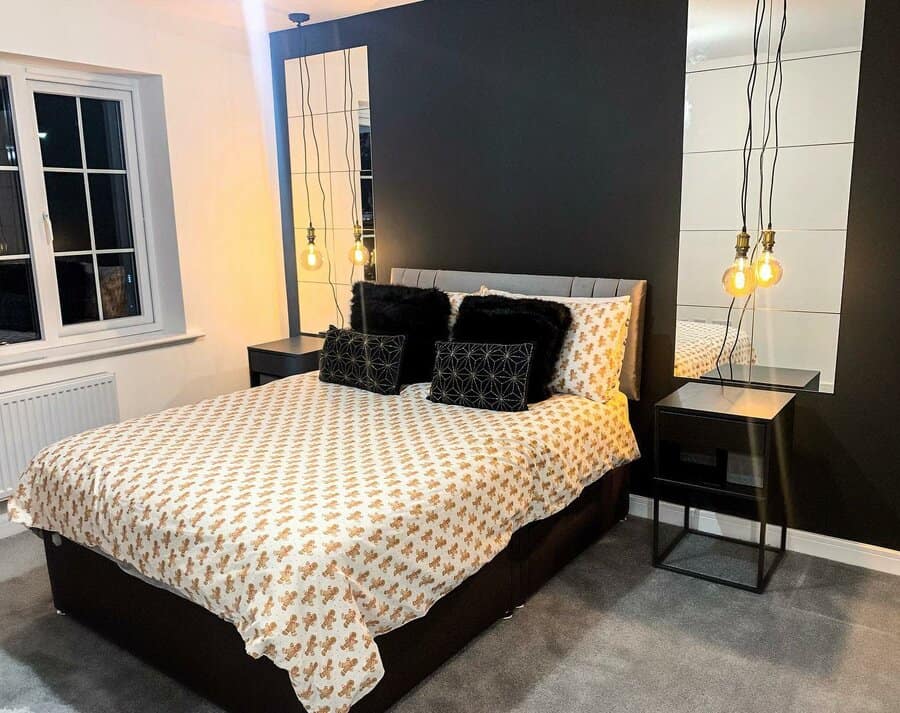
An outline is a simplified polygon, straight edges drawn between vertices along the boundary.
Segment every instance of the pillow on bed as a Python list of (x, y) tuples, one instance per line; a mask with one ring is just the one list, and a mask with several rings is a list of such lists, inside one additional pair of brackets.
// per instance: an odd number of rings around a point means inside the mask
[(572, 324), (565, 337), (550, 383), (551, 390), (558, 393), (568, 393), (582, 396), (600, 402), (605, 402), (618, 390), (631, 312), (630, 296), (607, 298), (519, 295), (481, 287), (482, 294), (503, 296), (520, 299), (552, 301), (567, 306), (572, 313)]
[(447, 294), (440, 290), (432, 288), (427, 289), (407, 286), (378, 284), (360, 281), (353, 285), (351, 307), (351, 326), (354, 330), (368, 334), (406, 336), (405, 354), (400, 378), (402, 383), (431, 382), (435, 341), (448, 339), (449, 333), (450, 302)]
[(454, 341), (506, 344), (534, 343), (534, 350), (528, 388), (528, 402), (542, 401), (550, 396), (549, 383), (567, 331), (571, 322), (571, 314), (569, 308), (557, 302), (527, 299), (513, 299), (501, 296), (468, 296), (462, 301), (453, 331)]
[(327, 332), (319, 357), (319, 381), (358, 388), (384, 395), (398, 394), (400, 390), (400, 379), (406, 335), (370, 335), (355, 331), (331, 326)]
[(437, 343), (434, 373), (428, 400), (438, 403), (507, 412), (527, 410), (528, 382), (534, 349), (533, 343), (497, 344), (449, 341)]

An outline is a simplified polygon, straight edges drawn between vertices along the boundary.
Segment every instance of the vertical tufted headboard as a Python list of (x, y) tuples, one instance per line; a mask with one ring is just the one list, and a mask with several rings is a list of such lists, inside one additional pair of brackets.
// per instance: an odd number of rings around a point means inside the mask
[(533, 295), (588, 297), (612, 297), (630, 295), (632, 311), (627, 340), (626, 351), (620, 376), (620, 390), (632, 400), (638, 400), (640, 395), (643, 331), (647, 280), (535, 275), (401, 268), (393, 268), (391, 272), (391, 283), (411, 286), (434, 287), (447, 291), (475, 292), (483, 285), (493, 289)]

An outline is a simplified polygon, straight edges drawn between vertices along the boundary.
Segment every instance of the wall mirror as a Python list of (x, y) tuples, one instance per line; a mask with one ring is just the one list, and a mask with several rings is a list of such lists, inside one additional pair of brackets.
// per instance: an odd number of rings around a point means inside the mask
[(357, 280), (375, 280), (375, 237), (374, 176), (372, 162), (372, 127), (369, 95), (367, 47), (355, 48), (285, 60), (284, 64), (292, 195), (301, 330), (308, 333), (320, 332), (332, 325), (349, 325), (350, 286)]
[[(864, 10), (864, 0), (780, 0), (759, 4), (754, 0), (690, 0), (687, 49), (682, 197), (678, 276), (675, 375), (684, 378), (710, 378), (832, 393), (834, 389)], [(735, 258), (736, 236), (741, 230), (745, 158), (749, 166), (746, 193), (746, 223), (750, 241), (748, 260), (762, 257), (761, 237), (771, 217), (775, 238), (773, 254), (784, 268), (779, 282), (733, 299), (723, 286), (723, 274)], [(753, 58), (755, 11), (764, 4), (757, 49), (758, 63), (752, 106), (752, 146), (745, 152), (748, 123), (748, 87)], [(787, 19), (782, 41), (781, 29), (785, 6)], [(774, 107), (778, 116), (776, 153)], [(777, 59), (781, 44), (780, 79)]]

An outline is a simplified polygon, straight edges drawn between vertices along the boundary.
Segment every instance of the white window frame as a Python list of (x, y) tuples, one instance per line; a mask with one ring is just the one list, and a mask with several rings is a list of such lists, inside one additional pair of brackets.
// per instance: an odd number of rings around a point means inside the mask
[[(18, 156), (18, 172), (21, 186), (41, 337), (32, 341), (0, 345), (0, 360), (19, 355), (27, 359), (34, 352), (50, 352), (59, 347), (94, 348), (98, 342), (163, 331), (160, 306), (155, 286), (159, 284), (155, 266), (151, 218), (148, 205), (148, 180), (138, 84), (126, 76), (100, 74), (0, 61), (0, 75), (7, 77), (13, 116), (13, 128)], [(115, 100), (120, 101), (134, 250), (141, 315), (67, 325), (62, 324), (48, 207), (34, 101), (35, 92)], [(83, 169), (67, 169), (71, 172), (84, 173), (86, 169), (83, 156)], [(93, 242), (93, 225), (91, 220), (92, 246)]]

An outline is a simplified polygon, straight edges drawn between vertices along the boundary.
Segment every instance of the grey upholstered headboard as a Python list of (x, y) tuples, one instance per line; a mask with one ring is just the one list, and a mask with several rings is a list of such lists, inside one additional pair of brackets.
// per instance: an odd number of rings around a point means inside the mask
[(401, 268), (393, 268), (391, 272), (391, 283), (411, 286), (434, 287), (447, 291), (476, 292), (483, 284), (489, 288), (525, 294), (592, 297), (610, 297), (630, 295), (632, 307), (625, 357), (620, 375), (620, 390), (635, 401), (640, 398), (642, 343), (647, 285), (646, 280), (533, 275)]

